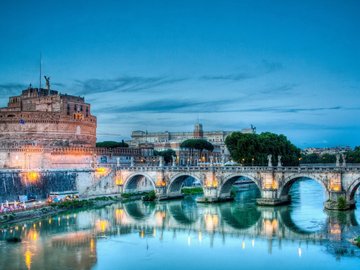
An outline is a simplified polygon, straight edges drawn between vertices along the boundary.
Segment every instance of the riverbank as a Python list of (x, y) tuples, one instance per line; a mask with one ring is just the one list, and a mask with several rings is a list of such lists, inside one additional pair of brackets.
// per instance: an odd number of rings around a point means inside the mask
[(0, 227), (15, 223), (22, 222), (45, 217), (59, 214), (67, 211), (90, 208), (96, 208), (106, 206), (122, 200), (118, 197), (103, 196), (101, 197), (94, 197), (96, 198), (69, 201), (58, 203), (47, 204), (42, 207), (38, 208), (30, 209), (22, 211), (3, 214), (0, 215)]
[(203, 188), (201, 187), (185, 187), (181, 189), (182, 194), (187, 195), (203, 194)]

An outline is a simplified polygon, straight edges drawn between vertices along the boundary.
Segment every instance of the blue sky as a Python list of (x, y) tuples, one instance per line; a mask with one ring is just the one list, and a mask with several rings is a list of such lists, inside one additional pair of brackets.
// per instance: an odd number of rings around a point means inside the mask
[(53, 88), (65, 93), (85, 96), (86, 100), (92, 104), (93, 111), (98, 117), (98, 140), (104, 140), (128, 138), (132, 130), (173, 131), (191, 130), (198, 117), (206, 130), (238, 130), (254, 124), (259, 132), (268, 131), (285, 134), (299, 147), (346, 145), (359, 145), (360, 119), (360, 1), (342, 1), (225, 1), (105, 1), (15, 1), (1, 0), (0, 8), (0, 105), (5, 107), (7, 96), (18, 93), (29, 84), (38, 85), (39, 56), (42, 52), (44, 74), (51, 76)]

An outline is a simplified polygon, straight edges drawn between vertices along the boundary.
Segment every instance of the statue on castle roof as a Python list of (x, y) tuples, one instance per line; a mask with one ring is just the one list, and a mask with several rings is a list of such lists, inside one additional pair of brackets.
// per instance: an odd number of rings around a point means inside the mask
[(46, 83), (47, 90), (50, 90), (50, 77), (48, 76), (44, 76)]

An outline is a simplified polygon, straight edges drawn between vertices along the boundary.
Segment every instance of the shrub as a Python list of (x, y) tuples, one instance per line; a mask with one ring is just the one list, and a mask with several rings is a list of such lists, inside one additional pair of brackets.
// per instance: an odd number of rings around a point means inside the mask
[(346, 207), (346, 199), (342, 196), (338, 198), (337, 203), (337, 207), (340, 209), (345, 209)]
[(156, 195), (155, 191), (150, 191), (149, 193), (144, 196), (143, 196), (142, 200), (143, 198), (143, 201), (154, 201), (156, 199)]

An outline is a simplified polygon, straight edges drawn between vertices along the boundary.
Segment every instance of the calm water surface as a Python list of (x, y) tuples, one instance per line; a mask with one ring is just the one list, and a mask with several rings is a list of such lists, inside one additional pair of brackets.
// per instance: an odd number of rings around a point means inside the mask
[[(235, 202), (230, 203), (207, 205), (196, 204), (193, 197), (175, 201), (156, 203), (135, 202), (123, 204), (115, 204), (105, 208), (71, 213), (27, 223), (18, 224), (0, 231), (0, 269), (179, 269), (320, 269), (360, 269), (360, 250), (349, 243), (348, 239), (360, 234), (360, 210), (343, 213), (331, 213), (323, 211), (324, 196), (322, 187), (314, 181), (308, 180), (295, 183), (291, 192), (293, 200), (291, 206), (272, 208), (255, 206), (255, 200), (259, 192), (254, 186), (248, 190), (239, 191)], [(14, 235), (22, 237), (23, 241), (18, 244), (8, 244), (3, 240)]]

